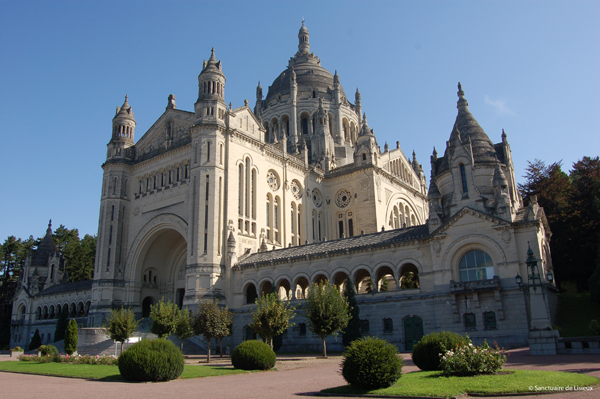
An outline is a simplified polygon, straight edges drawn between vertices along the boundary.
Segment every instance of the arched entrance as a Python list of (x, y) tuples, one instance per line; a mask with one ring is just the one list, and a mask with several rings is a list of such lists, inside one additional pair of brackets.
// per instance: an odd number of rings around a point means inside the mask
[(181, 233), (173, 228), (166, 227), (152, 230), (142, 242), (135, 270), (134, 278), (140, 284), (141, 288), (137, 297), (137, 302), (141, 307), (143, 317), (148, 317), (150, 312), (150, 306), (156, 303), (161, 299), (174, 303), (182, 307), (185, 295), (185, 270), (187, 258), (186, 252), (187, 244)]

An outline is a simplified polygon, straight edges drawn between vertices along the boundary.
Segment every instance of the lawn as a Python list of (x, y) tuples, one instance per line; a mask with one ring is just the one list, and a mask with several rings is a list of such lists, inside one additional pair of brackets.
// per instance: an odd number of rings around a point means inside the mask
[(597, 319), (600, 323), (600, 305), (592, 301), (589, 292), (581, 293), (574, 292), (574, 290), (570, 289), (566, 292), (562, 292), (558, 295), (559, 301), (558, 315), (557, 324), (560, 328), (561, 337), (575, 337), (592, 336), (593, 332), (589, 328), (589, 324), (592, 319)]
[[(0, 371), (9, 371), (36, 374), (71, 377), (100, 380), (123, 380), (117, 366), (76, 364), (60, 363), (43, 363), (12, 361), (0, 362)], [(235, 369), (231, 367), (200, 365), (185, 365), (183, 373), (179, 378), (184, 379), (196, 378), (243, 373), (248, 371)]]
[(439, 371), (421, 372), (416, 372), (404, 374), (393, 387), (368, 391), (355, 389), (348, 385), (324, 390), (321, 392), (331, 394), (365, 394), (399, 396), (452, 397), (467, 393), (490, 394), (557, 392), (564, 392), (576, 390), (583, 390), (587, 387), (600, 383), (599, 379), (591, 376), (564, 372), (521, 370), (503, 370), (497, 375), (485, 375), (473, 377), (443, 377)]

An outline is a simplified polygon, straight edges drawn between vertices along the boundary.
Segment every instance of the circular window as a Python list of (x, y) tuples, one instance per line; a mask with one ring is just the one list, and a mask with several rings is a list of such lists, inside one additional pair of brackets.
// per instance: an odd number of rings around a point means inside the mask
[(345, 207), (350, 203), (351, 199), (351, 193), (347, 190), (344, 189), (339, 191), (336, 196), (336, 205), (341, 208)]
[(302, 191), (302, 187), (298, 180), (293, 180), (290, 186), (291, 186), (291, 190), (293, 195), (296, 199), (300, 199), (301, 198), (303, 194)]
[(314, 203), (316, 207), (320, 207), (322, 204), (322, 197), (321, 192), (317, 189), (313, 189), (312, 194), (312, 198)]
[(459, 268), (461, 282), (484, 280), (493, 278), (495, 274), (494, 271), (493, 262), (490, 256), (482, 250), (473, 250), (466, 253), (461, 260)]
[(267, 173), (267, 182), (270, 188), (274, 191), (278, 190), (280, 185), (279, 177), (278, 176), (275, 171), (271, 170), (270, 169)]

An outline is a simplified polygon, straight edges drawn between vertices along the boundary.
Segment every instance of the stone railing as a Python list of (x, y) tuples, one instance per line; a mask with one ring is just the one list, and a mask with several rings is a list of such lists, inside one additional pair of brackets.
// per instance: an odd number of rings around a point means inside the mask
[(449, 290), (452, 294), (473, 292), (480, 291), (488, 291), (493, 290), (500, 289), (500, 280), (498, 276), (495, 276), (491, 279), (482, 280), (463, 282), (457, 282), (451, 279), (449, 286)]
[(557, 346), (557, 350), (558, 354), (600, 354), (600, 336), (595, 336), (593, 337), (562, 337), (558, 339)]

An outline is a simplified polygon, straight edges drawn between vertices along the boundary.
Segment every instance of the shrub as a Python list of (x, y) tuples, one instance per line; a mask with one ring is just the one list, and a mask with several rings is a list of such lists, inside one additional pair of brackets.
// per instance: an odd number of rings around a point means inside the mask
[(64, 339), (64, 349), (67, 354), (71, 355), (77, 351), (78, 343), (78, 331), (77, 322), (73, 319), (71, 319), (68, 324)]
[(348, 347), (343, 359), (342, 368), (342, 374), (344, 378), (348, 383), (357, 388), (368, 389), (377, 389), (392, 386), (401, 376), (403, 361), (398, 355), (396, 346), (378, 338), (367, 337), (365, 338), (352, 341)]
[(16, 352), (23, 352), (23, 349), (19, 346), (15, 346), (14, 348), (10, 349), (11, 351)]
[(78, 355), (72, 356), (68, 355), (62, 356), (56, 352), (47, 356), (27, 355), (22, 355), (17, 358), (21, 361), (48, 363), (52, 362), (57, 363), (88, 364), (95, 365), (118, 365), (118, 359), (113, 356), (104, 356)]
[(164, 339), (158, 339), (150, 340), (144, 339), (130, 347), (121, 354), (118, 361), (119, 371), (125, 380), (134, 381), (169, 381), (177, 378), (182, 374), (184, 366), (184, 357), (180, 350), (171, 342)]
[(273, 368), (276, 362), (276, 357), (275, 353), (268, 344), (257, 340), (249, 340), (243, 342), (234, 349), (231, 355), (232, 364), (234, 368), (246, 370), (267, 370)]
[(454, 349), (457, 345), (465, 344), (467, 342), (466, 338), (458, 334), (446, 331), (440, 332), (433, 332), (425, 336), (414, 346), (412, 354), (412, 359), (416, 366), (425, 371), (434, 371), (439, 370), (440, 360), (440, 355), (446, 352), (446, 351)]
[(485, 340), (481, 347), (475, 347), (467, 336), (468, 342), (458, 346), (454, 349), (446, 351), (441, 357), (440, 364), (440, 368), (446, 376), (470, 376), (482, 374), (492, 374), (501, 369), (506, 361), (506, 356), (503, 349), (498, 348), (496, 343), (495, 348), (491, 348)]
[(43, 345), (39, 347), (40, 353), (41, 356), (45, 356), (59, 353), (57, 348), (55, 346), (51, 345)]

